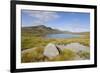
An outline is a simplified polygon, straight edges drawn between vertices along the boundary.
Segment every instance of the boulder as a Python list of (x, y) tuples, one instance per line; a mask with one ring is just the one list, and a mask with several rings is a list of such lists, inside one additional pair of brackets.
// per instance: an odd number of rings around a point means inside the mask
[(69, 49), (76, 52), (77, 53), (81, 51), (85, 51), (89, 52), (90, 51), (89, 47), (83, 45), (79, 43), (71, 43), (67, 45), (66, 48), (70, 48)]
[(44, 52), (43, 54), (45, 54), (43, 55), (51, 59), (52, 58), (57, 57), (55, 56), (59, 55), (59, 51), (55, 44), (51, 43), (50, 43), (45, 47)]

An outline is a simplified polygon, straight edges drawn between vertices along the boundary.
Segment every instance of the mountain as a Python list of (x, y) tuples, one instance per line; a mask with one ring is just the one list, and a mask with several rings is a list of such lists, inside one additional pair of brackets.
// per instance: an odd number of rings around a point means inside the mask
[(25, 27), (21, 27), (21, 31), (22, 35), (30, 35), (34, 36), (32, 35), (37, 36), (45, 36), (47, 34), (64, 34), (62, 33), (67, 34), (88, 34), (90, 32), (73, 32), (67, 31), (63, 31), (56, 29), (54, 29), (50, 27), (48, 27), (44, 25), (37, 25), (39, 26), (35, 26)]
[(57, 29), (53, 29), (53, 28), (42, 25), (39, 25), (37, 26), (24, 27), (21, 28), (22, 34), (23, 35), (42, 35), (56, 33), (61, 33), (63, 32)]

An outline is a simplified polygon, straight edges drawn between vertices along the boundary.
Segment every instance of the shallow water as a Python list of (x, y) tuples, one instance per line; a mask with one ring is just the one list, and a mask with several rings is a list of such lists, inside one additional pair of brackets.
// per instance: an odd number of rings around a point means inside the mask
[(45, 36), (48, 38), (73, 38), (80, 37), (82, 35), (74, 34), (49, 34)]

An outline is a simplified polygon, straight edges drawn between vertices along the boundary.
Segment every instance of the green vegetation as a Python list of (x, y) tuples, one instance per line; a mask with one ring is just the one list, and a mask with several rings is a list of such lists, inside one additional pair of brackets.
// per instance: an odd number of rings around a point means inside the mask
[[(65, 45), (70, 43), (77, 42), (86, 46), (89, 46), (90, 44), (90, 38), (89, 40), (90, 36), (90, 33), (89, 32), (75, 33), (70, 32), (66, 31), (61, 31), (54, 29), (53, 29), (49, 27), (43, 26), (45, 25), (39, 25), (41, 26), (27, 27), (22, 27), (21, 31), (22, 29), (21, 36), (21, 42), (22, 46), (21, 44), (22, 51), (23, 49), (27, 49), (35, 47), (43, 47), (47, 45), (48, 43), (52, 43), (52, 42), (56, 44), (65, 44)], [(74, 34), (78, 34), (83, 35), (77, 38), (60, 39), (55, 39), (45, 38), (46, 33), (47, 34), (51, 34), (52, 33), (63, 33), (68, 34), (66, 33)]]
[[(43, 27), (41, 28), (39, 27), (37, 27), (38, 29), (33, 30), (33, 28), (26, 28), (22, 29), (21, 40), (21, 49), (22, 51), (23, 53), (21, 53), (21, 61), (22, 63), (33, 62), (38, 62), (53, 61), (61, 61), (74, 60), (74, 59), (77, 55), (77, 53), (72, 51), (68, 49), (66, 49), (60, 52), (62, 53), (54, 58), (50, 59), (44, 56), (43, 54), (44, 48), (48, 43), (52, 43), (56, 44), (65, 45), (76, 42), (89, 47), (90, 45), (90, 33), (87, 32), (83, 33), (77, 33), (82, 35), (83, 35), (83, 36), (76, 38), (72, 38), (64, 39), (66, 38), (61, 39), (57, 39), (45, 38), (44, 35), (52, 32), (53, 33), (60, 33), (56, 30), (54, 30), (50, 28), (42, 29), (43, 28), (46, 28), (42, 26)], [(90, 58), (90, 52), (82, 51), (84, 52), (81, 52), (78, 54), (81, 58), (88, 59)], [(29, 49), (31, 48), (36, 48), (36, 49), (28, 51), (29, 52), (23, 52), (24, 51)]]
[(62, 44), (66, 44), (64, 45), (71, 43), (77, 42), (86, 46), (90, 46), (90, 39), (86, 37), (75, 38), (63, 39), (52, 39), (40, 37), (32, 36), (34, 37), (31, 36), (27, 37), (29, 36), (24, 37), (26, 36), (22, 36), (22, 41), (21, 42), (22, 46), (21, 44), (22, 49), (26, 49), (36, 47), (43, 47), (47, 45), (49, 43)]
[(76, 53), (68, 49), (63, 49), (65, 50), (61, 51), (61, 54), (54, 58), (50, 59), (46, 57), (43, 55), (43, 50), (45, 49), (41, 48), (36, 48), (36, 49), (32, 51), (33, 50), (31, 50), (27, 52), (22, 53), (21, 59), (22, 63), (33, 62), (39, 62), (52, 61), (64, 61), (73, 60), (75, 58), (76, 54)]
[(80, 58), (86, 59), (90, 59), (90, 53), (86, 51), (79, 52), (78, 54), (75, 52), (69, 49), (65, 49), (61, 51), (61, 53), (57, 56), (53, 58), (51, 58), (51, 59), (44, 56), (43, 53), (44, 48), (36, 48), (36, 49), (25, 52), (22, 53), (21, 58), (21, 62), (23, 63), (36, 62), (43, 62), (56, 61), (63, 61), (76, 60), (74, 59), (78, 56), (80, 56)]
[(67, 49), (63, 49), (65, 50), (61, 51), (61, 54), (54, 58), (49, 61), (64, 61), (73, 60), (76, 56), (77, 54), (71, 50)]
[(90, 53), (86, 51), (83, 51), (79, 53), (80, 57), (84, 58), (85, 59), (90, 59)]
[(26, 52), (23, 52), (21, 56), (21, 60), (23, 63), (30, 62), (40, 62), (44, 60), (43, 52), (43, 48), (35, 48), (37, 49), (33, 49)]

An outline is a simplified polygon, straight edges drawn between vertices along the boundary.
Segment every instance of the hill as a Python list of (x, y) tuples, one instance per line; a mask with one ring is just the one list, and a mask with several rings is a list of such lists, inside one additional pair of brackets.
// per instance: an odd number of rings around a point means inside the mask
[(47, 34), (64, 34), (62, 33), (67, 34), (89, 34), (89, 32), (77, 32), (63, 31), (58, 29), (54, 29), (50, 27), (48, 27), (44, 25), (39, 25), (37, 26), (24, 27), (21, 27), (21, 32), (22, 30), (21, 34), (22, 32), (22, 36), (28, 36), (26, 35), (31, 36), (45, 36)]
[(42, 36), (46, 34), (50, 34), (54, 33), (58, 34), (56, 33), (62, 33), (64, 32), (57, 29), (53, 29), (53, 28), (42, 25), (40, 25), (36, 26), (24, 27), (21, 28), (22, 34), (23, 35), (29, 35)]

